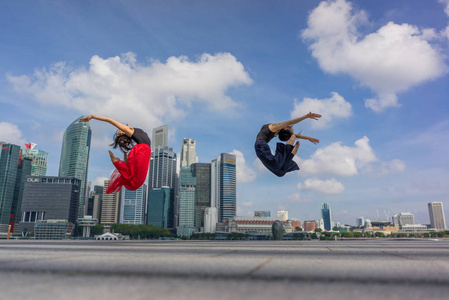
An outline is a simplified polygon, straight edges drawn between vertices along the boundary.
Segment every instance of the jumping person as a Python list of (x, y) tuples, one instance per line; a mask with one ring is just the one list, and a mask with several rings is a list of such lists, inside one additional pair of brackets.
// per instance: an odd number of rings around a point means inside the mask
[[(93, 119), (110, 123), (118, 129), (113, 138), (114, 141), (111, 145), (115, 150), (118, 146), (124, 154), (124, 159), (123, 161), (118, 158), (109, 150), (109, 154), (112, 162), (116, 168), (110, 178), (106, 192), (109, 194), (120, 190), (123, 185), (129, 190), (137, 190), (144, 182), (148, 172), (151, 155), (151, 142), (146, 132), (139, 128), (134, 128), (116, 121), (110, 118), (94, 115), (90, 115), (79, 120), (83, 122), (88, 122)], [(134, 141), (137, 145), (132, 145)]]
[[(314, 144), (320, 143), (317, 139), (299, 134), (293, 133), (292, 125), (300, 122), (306, 119), (312, 119), (317, 120), (322, 116), (311, 112), (306, 115), (295, 119), (283, 122), (268, 124), (263, 125), (257, 136), (255, 144), (255, 151), (257, 156), (268, 170), (269, 170), (279, 177), (283, 176), (288, 172), (299, 170), (298, 165), (293, 160), (293, 158), (296, 154), (300, 144), (298, 140), (294, 146), (296, 138), (308, 140)], [(281, 143), (277, 143), (275, 155), (273, 155), (268, 144), (276, 135), (282, 141), (286, 142), (286, 144)]]

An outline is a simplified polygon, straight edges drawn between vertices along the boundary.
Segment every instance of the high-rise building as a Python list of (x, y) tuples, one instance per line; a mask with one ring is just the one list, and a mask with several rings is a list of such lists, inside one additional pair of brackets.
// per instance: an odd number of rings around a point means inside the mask
[(163, 148), (168, 146), (168, 125), (164, 125), (153, 129), (152, 140), (152, 148), (162, 147)]
[(59, 177), (74, 177), (81, 180), (80, 197), (78, 207), (78, 216), (79, 218), (83, 217), (84, 197), (85, 199), (89, 157), (91, 138), (91, 130), (88, 122), (80, 122), (81, 116), (73, 121), (67, 128), (64, 133), (59, 170)]
[(222, 153), (220, 156), (212, 160), (211, 167), (211, 207), (217, 207), (218, 211), (218, 222), (222, 222), (236, 216), (236, 156), (231, 154)]
[(283, 221), (287, 221), (288, 219), (288, 211), (282, 210), (277, 212), (277, 217), (281, 219)]
[(271, 217), (271, 212), (269, 211), (255, 211), (254, 213), (254, 217)]
[(148, 211), (147, 220), (147, 224), (171, 229), (174, 228), (174, 189), (167, 187), (160, 188), (154, 188), (149, 191)]
[(364, 217), (358, 217), (360, 218), (356, 218), (356, 227), (359, 227), (357, 228), (363, 227), (365, 222)]
[(25, 144), (26, 148), (22, 150), (22, 155), (24, 158), (28, 158), (32, 160), (32, 170), (31, 175), (36, 176), (46, 176), (48, 157), (48, 153), (44, 151), (38, 149), (34, 149), (37, 144), (33, 143), (29, 143), (31, 144)]
[(216, 207), (208, 207), (205, 209), (204, 224), (204, 232), (207, 233), (214, 233), (216, 230), (216, 226), (218, 222), (218, 211)]
[(328, 231), (332, 230), (332, 220), (331, 211), (329, 203), (323, 203), (322, 206), (321, 212), (323, 221), (324, 223), (324, 229)]
[(73, 177), (37, 176), (30, 175), (26, 177), (21, 208), (21, 218), (17, 232), (34, 232), (34, 223), (38, 221), (52, 219), (64, 219), (71, 223), (76, 223), (78, 210), (78, 203), (81, 184), (80, 180)]
[(444, 211), (442, 202), (429, 202), (428, 205), (430, 220), (431, 224), (431, 228), (435, 228), (438, 230), (444, 230), (446, 229), (446, 225)]
[(104, 225), (108, 229), (111, 224), (118, 223), (119, 221), (120, 197), (120, 192), (114, 192), (110, 194), (106, 194), (106, 190), (110, 181), (105, 179), (104, 184), (101, 209), (100, 224)]
[(125, 224), (131, 224), (136, 225), (145, 224), (145, 211), (147, 191), (147, 185), (143, 184), (139, 189), (133, 191), (129, 190), (124, 187), (121, 190), (121, 196), (120, 219), (120, 223)]
[(304, 228), (302, 229), (305, 231), (311, 231), (315, 230), (316, 226), (316, 224), (314, 220), (310, 221), (311, 220), (307, 221), (304, 221), (303, 224)]
[(185, 166), (181, 168), (180, 180), (179, 199), (179, 210), (177, 234), (179, 235), (188, 236), (195, 230), (195, 204), (196, 182), (196, 178), (192, 166)]
[(14, 226), (18, 219), (17, 214), (20, 214), (20, 209), (24, 185), (26, 176), (31, 174), (31, 160), (27, 159), (21, 157), (21, 151), (20, 146), (12, 144), (0, 142), (1, 151), (0, 152), (0, 232), (7, 232), (10, 224), (12, 227), (12, 231), (14, 231)]
[(194, 218), (194, 226), (198, 229), (204, 226), (204, 213), (206, 208), (210, 206), (210, 201), (211, 179), (210, 175), (211, 173), (211, 163), (195, 163), (191, 165), (193, 174), (196, 178), (195, 193)]
[(402, 212), (398, 214), (397, 214), (392, 217), (393, 221), (393, 225), (399, 228), (402, 228), (402, 226), (407, 225), (414, 225), (415, 223), (413, 214), (409, 212)]
[(152, 148), (151, 159), (149, 170), (149, 189), (154, 188), (160, 188), (164, 186), (167, 186), (171, 188), (175, 188), (176, 184), (176, 164), (177, 160), (176, 153), (174, 153), (172, 148), (166, 147), (159, 147), (155, 148)]
[(196, 149), (196, 141), (192, 139), (186, 138), (184, 138), (182, 143), (181, 160), (181, 166), (189, 166), (192, 164), (197, 162)]

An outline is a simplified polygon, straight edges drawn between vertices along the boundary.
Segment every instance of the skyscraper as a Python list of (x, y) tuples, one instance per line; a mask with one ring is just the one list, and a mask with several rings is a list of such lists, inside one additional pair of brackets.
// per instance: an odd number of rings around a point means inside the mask
[(164, 125), (153, 129), (152, 141), (152, 145), (151, 145), (153, 149), (159, 147), (167, 147), (168, 143), (168, 126), (166, 125)]
[(179, 224), (177, 230), (178, 235), (186, 236), (190, 236), (194, 230), (195, 224), (195, 202), (196, 182), (196, 178), (191, 166), (185, 166), (181, 168), (180, 180), (179, 199), (179, 213), (178, 220)]
[(24, 158), (28, 158), (32, 160), (32, 170), (31, 175), (36, 176), (46, 176), (48, 157), (48, 153), (44, 151), (37, 149), (35, 149), (36, 144), (35, 143), (31, 143), (29, 144), (25, 144), (26, 148), (22, 150), (22, 155)]
[(208, 207), (205, 209), (204, 218), (204, 232), (207, 233), (214, 233), (216, 230), (216, 226), (218, 222), (218, 211), (216, 207)]
[(182, 143), (181, 160), (181, 166), (189, 166), (192, 164), (197, 162), (196, 149), (196, 141), (192, 139), (185, 138)]
[(329, 203), (323, 203), (322, 206), (321, 212), (323, 221), (324, 223), (324, 229), (328, 231), (332, 230), (332, 220), (331, 211)]
[(78, 207), (78, 216), (79, 218), (83, 217), (83, 209), (86, 187), (91, 139), (91, 130), (88, 122), (80, 122), (81, 116), (73, 121), (68, 127), (64, 133), (59, 171), (59, 177), (74, 177), (81, 180), (80, 197)]
[(147, 220), (147, 224), (171, 229), (174, 228), (174, 189), (167, 187), (160, 188), (154, 188), (149, 191), (148, 211)]
[[(31, 174), (31, 160), (22, 158), (20, 146), (12, 144), (0, 142), (1, 151), (0, 152), (0, 232), (7, 232), (9, 224), (10, 225), (14, 226), (17, 213), (20, 215), (20, 207), (22, 198), (23, 188), (26, 176)], [(15, 230), (13, 226), (11, 230)]]
[(236, 213), (236, 156), (231, 154), (222, 153), (221, 155), (212, 161), (211, 166), (211, 207), (217, 207), (218, 211), (218, 223), (235, 217)]
[(120, 192), (114, 192), (110, 194), (106, 194), (106, 190), (109, 184), (109, 180), (104, 180), (104, 186), (102, 199), (101, 212), (100, 223), (107, 228), (112, 224), (120, 222), (119, 221), (120, 197)]
[(444, 230), (446, 229), (446, 225), (444, 211), (442, 202), (429, 202), (428, 205), (430, 220), (431, 224), (431, 228), (435, 228), (439, 230)]
[(192, 166), (192, 172), (196, 178), (195, 193), (194, 218), (194, 226), (198, 229), (204, 226), (204, 213), (206, 208), (210, 206), (210, 201), (211, 179), (211, 163), (193, 163)]
[(145, 224), (145, 212), (147, 189), (147, 185), (143, 184), (138, 190), (131, 191), (123, 187), (121, 191), (120, 212), (120, 223), (125, 224), (131, 224), (136, 225)]
[(152, 148), (151, 159), (149, 170), (149, 189), (154, 188), (160, 188), (164, 186), (167, 186), (171, 188), (175, 188), (176, 182), (176, 159), (177, 161), (176, 153), (174, 153), (172, 148), (166, 147), (159, 147), (155, 148)]

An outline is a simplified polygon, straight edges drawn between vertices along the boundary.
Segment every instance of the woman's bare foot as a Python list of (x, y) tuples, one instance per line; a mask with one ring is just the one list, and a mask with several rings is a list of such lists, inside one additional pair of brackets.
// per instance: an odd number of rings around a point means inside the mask
[(115, 157), (113, 153), (111, 153), (113, 152), (109, 150), (110, 157), (112, 162), (113, 163), (120, 160), (119, 158)]
[(297, 152), (299, 148), (300, 144), (300, 143), (301, 142), (297, 141), (292, 151), (292, 154), (295, 155), (296, 155)]

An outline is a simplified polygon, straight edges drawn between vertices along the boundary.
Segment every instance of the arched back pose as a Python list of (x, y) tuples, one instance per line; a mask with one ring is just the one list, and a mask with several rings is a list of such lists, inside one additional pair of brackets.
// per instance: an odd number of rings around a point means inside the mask
[[(294, 146), (293, 145), (297, 138), (306, 139), (315, 144), (320, 143), (317, 139), (299, 134), (293, 133), (292, 125), (309, 118), (316, 120), (322, 116), (311, 112), (304, 116), (288, 121), (263, 125), (257, 136), (255, 144), (255, 151), (257, 156), (261, 161), (265, 167), (279, 177), (283, 176), (288, 172), (299, 170), (298, 166), (292, 159), (297, 152), (300, 144), (298, 140)], [(286, 144), (281, 143), (277, 143), (275, 155), (274, 157), (268, 144), (276, 135), (282, 141), (286, 142)]]
[[(109, 181), (108, 187), (105, 192), (109, 194), (113, 192), (119, 191), (123, 185), (129, 190), (135, 190), (142, 186), (147, 176), (151, 155), (151, 142), (146, 132), (139, 128), (134, 128), (118, 122), (110, 118), (94, 115), (90, 115), (79, 120), (83, 122), (88, 122), (92, 119), (96, 119), (102, 121), (107, 122), (118, 128), (118, 129), (114, 136), (114, 141), (111, 145), (114, 149), (118, 147), (121, 149), (124, 154), (124, 159), (123, 161), (118, 158), (110, 151), (109, 152), (111, 160), (116, 168), (112, 174)], [(137, 145), (132, 145), (134, 141)]]

